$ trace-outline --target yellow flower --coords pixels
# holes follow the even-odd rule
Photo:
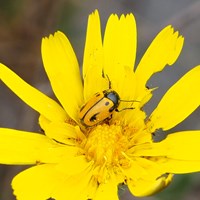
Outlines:
[[[83,66],[83,74],[81,78],[78,62],[70,43],[63,33],[57,32],[49,37],[42,40],[42,57],[45,69],[55,94],[60,103],[59,104],[25,82],[5,66],[0,63],[0,79],[26,103],[40,113],[39,122],[45,134],[27,132],[4,128],[0,128],[0,164],[26,164],[35,165],[15,176],[11,183],[18,200],[45,200],[49,199],[64,200],[68,199],[73,200],[118,200],[118,185],[122,183],[128,186],[133,195],[140,196],[150,195],[167,186],[171,181],[174,173],[179,174],[200,171],[200,130],[177,132],[169,135],[163,140],[159,142],[153,142],[152,135],[158,129],[168,130],[180,123],[198,107],[200,102],[200,66],[195,67],[169,89],[151,115],[147,116],[142,109],[145,103],[151,98],[153,90],[146,87],[147,82],[153,74],[162,70],[167,65],[172,65],[180,54],[183,44],[183,38],[169,26],[163,29],[155,38],[135,70],[132,69],[135,64],[137,36],[135,20],[133,14],[122,15],[119,19],[117,15],[112,14],[108,20],[103,41],[101,35],[100,19],[97,10],[89,16]],[[115,92],[111,99],[109,94],[113,91]],[[116,109],[111,111],[113,105]]]

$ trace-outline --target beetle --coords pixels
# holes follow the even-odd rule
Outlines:
[[[96,93],[80,110],[79,115],[80,123],[86,127],[91,127],[111,117],[114,111],[120,111],[116,108],[118,108],[120,101],[124,101],[122,100],[120,100],[120,98],[117,92],[111,89]],[[124,108],[127,109],[134,109],[132,108]],[[126,101],[129,102],[131,101]]]

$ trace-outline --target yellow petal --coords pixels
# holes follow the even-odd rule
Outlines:
[[[94,200],[119,200],[118,195],[118,183],[116,181],[111,178],[110,180],[109,180],[105,183],[100,184],[95,195]]]
[[[123,15],[119,18],[115,15],[111,15],[106,26],[104,41],[103,45],[104,51],[104,75],[110,79],[112,88],[117,91],[120,95],[121,99],[129,100],[128,95],[134,98],[135,86],[135,78],[133,70],[134,65],[135,61],[136,51],[136,44],[137,40],[136,39],[137,35],[136,30],[136,25],[134,16],[131,14],[125,16]]]
[[[149,157],[150,156],[165,157],[180,160],[200,160],[200,155],[199,157],[200,151],[199,147],[200,135],[200,131],[181,131],[183,132],[178,132],[169,134],[165,139],[160,142],[156,142],[149,144],[143,144],[139,146],[134,148],[134,155],[137,156],[145,156]]]
[[[73,200],[81,199],[79,200],[91,199],[96,189],[97,185],[91,184],[92,171],[87,162],[81,161],[80,157],[74,158],[60,165],[52,164],[44,164],[34,167],[28,169],[22,172],[16,176],[13,180],[12,185],[14,190],[14,194],[19,198],[16,199],[22,200],[27,199],[31,200],[34,199],[41,200],[45,200],[51,197],[57,200],[64,200],[68,199]]]
[[[115,82],[116,81],[111,82],[112,85],[114,90],[116,90],[120,96],[121,104],[120,102],[119,110],[121,109],[133,107],[135,108],[140,106],[140,102],[137,103],[137,97],[135,96],[136,86],[136,80],[134,72],[130,68],[126,67],[124,67],[123,75],[120,76],[122,76],[120,80]],[[127,103],[124,101],[132,101],[131,103]]]
[[[179,174],[184,174],[189,173],[200,172],[200,161],[198,160],[183,160],[179,160],[168,158],[163,158],[163,160],[160,160],[159,165],[166,171],[170,173]]]
[[[173,175],[172,174],[168,174],[170,175],[162,176],[160,178],[153,180],[149,181],[151,180],[145,181],[147,180],[139,180],[136,182],[132,180],[128,180],[127,183],[129,189],[134,196],[136,196],[140,197],[152,195],[162,190],[169,185],[172,180]]]
[[[45,69],[51,83],[53,90],[55,94],[66,111],[73,120],[78,121],[77,115],[80,108],[83,102],[83,91],[78,62],[75,55],[70,43],[65,35],[61,32],[56,32],[54,36],[51,34],[49,38],[43,38],[42,43],[42,56]]]
[[[70,175],[63,181],[58,184],[54,189],[51,196],[57,200],[69,199],[74,200],[82,199],[80,200],[91,199],[93,197],[97,187],[97,183],[93,181],[92,177],[93,175],[92,166],[92,162],[89,163],[86,161],[84,156],[74,157],[73,159],[69,160],[66,159],[66,162],[59,164],[57,168],[58,170],[63,172],[63,174],[66,173]]]
[[[134,150],[136,150],[134,155],[137,156],[144,156],[151,157],[152,161],[157,162],[157,163],[164,172],[169,173],[188,173],[200,171],[200,151],[199,147],[200,135],[200,131],[182,131],[184,132],[179,132],[168,135],[167,138],[160,142],[155,143],[151,144],[152,145],[148,147],[147,145],[140,149]]]
[[[79,200],[77,199],[83,200],[88,199],[92,199],[97,187],[97,183],[92,181],[93,172],[92,168],[93,164],[93,162],[88,162],[85,158],[85,156],[77,156],[71,159],[67,159],[63,162],[59,163],[56,169],[57,169],[62,172],[65,173],[69,174],[69,177],[64,180],[65,181],[59,183],[55,188],[52,193],[52,195],[55,199],[62,200],[68,199],[75,200]]]
[[[11,129],[1,128],[0,131],[0,163],[5,164],[25,164],[48,163],[55,163],[63,159],[72,157],[77,154],[77,148],[59,144],[45,136],[40,134],[29,132],[15,130]]]
[[[160,142],[152,144],[152,148],[154,151],[154,147],[160,154],[160,155],[165,156],[165,157],[179,160],[196,160],[200,161],[200,150],[199,146],[200,138],[200,131],[182,131],[184,132],[179,132],[168,135],[167,138]]]
[[[77,141],[78,140],[82,140],[86,138],[86,135],[81,131],[79,126],[75,126],[70,124],[71,122],[71,120],[64,122],[51,122],[44,117],[45,116],[40,115],[39,119],[39,123],[44,133],[49,137],[63,144],[67,144],[73,146]]]
[[[168,64],[168,65],[172,65],[176,60],[181,52],[184,40],[183,37],[178,35],[178,31],[174,33],[174,29],[170,26],[168,26],[162,30],[156,37],[151,44],[145,53],[138,66],[135,73],[136,73],[138,83],[137,88],[138,86],[138,91],[139,93],[141,89],[145,88],[147,82],[152,75],[157,72],[162,71],[164,67]]]
[[[4,65],[0,63],[0,79],[18,96],[26,103],[34,109],[46,117],[48,120],[53,121],[64,121],[67,117],[66,113],[56,102],[45,95],[25,82],[18,76]]]
[[[39,120],[39,124],[41,128],[41,130],[45,132],[46,127],[51,123],[51,121],[47,119],[47,118],[42,115],[40,115],[39,118],[38,122]]]
[[[158,163],[152,161],[145,158],[143,158],[137,157],[133,159],[131,163],[131,167],[124,170],[124,172],[129,179],[135,180],[137,181],[141,179],[148,180],[150,180],[151,181],[156,179],[162,175],[166,173],[158,164]]]
[[[76,131],[75,127],[69,124],[65,123],[56,123],[53,122],[46,126],[45,130],[45,134],[49,137],[54,139],[59,142],[64,143],[62,144],[74,145],[76,144],[77,134],[76,136]]]
[[[121,70],[116,67],[124,68],[122,67],[128,67],[132,70],[135,62],[137,37],[136,28],[136,23],[133,15],[131,14],[125,15],[127,16],[122,15],[119,20],[118,15],[111,15],[107,23],[105,33],[104,41],[103,46],[104,44],[105,64],[104,69],[107,74],[109,75],[113,73],[117,73],[118,69],[119,71]],[[120,76],[121,74],[117,75]]]
[[[77,156],[76,154],[76,156],[69,158],[63,159],[62,162],[58,163],[56,167],[56,169],[59,169],[57,170],[64,172],[62,173],[66,173],[70,175],[70,176],[75,175],[79,173],[81,173],[86,170],[87,171],[86,169],[90,169],[93,164],[93,162],[88,162],[85,157],[86,156]]]
[[[150,117],[147,125],[151,130],[151,132],[153,132],[157,129],[162,128],[163,130],[167,130],[175,126],[181,122],[187,117],[199,106],[200,102],[200,94],[199,90],[200,80],[200,66],[197,66],[191,70],[169,89],[160,102],[157,107],[153,112]]]
[[[14,194],[16,195],[18,200],[45,200],[50,198],[52,194],[52,191],[55,187],[66,179],[66,175],[63,174],[56,170],[54,164],[42,164],[44,165],[40,165],[33,167],[32,167],[20,173],[16,176],[15,177],[12,182],[12,186],[14,190]]]
[[[103,49],[102,44],[101,29],[99,13],[96,9],[95,12],[90,15],[88,21],[86,40],[84,54],[83,69],[84,89],[84,98],[86,102],[92,95],[93,95],[98,92],[100,92],[105,89],[106,85],[106,80],[102,77],[103,63]]]
[[[148,159],[148,156],[146,159],[144,156],[138,157],[136,152],[136,156],[134,152],[134,158],[133,158],[131,163],[131,167],[125,170],[124,169],[124,173],[127,178],[127,184],[131,192],[136,196],[146,196],[151,195],[161,190],[167,186],[170,182],[172,178],[172,175],[166,176],[166,170],[159,166],[161,164]]]
[[[56,199],[57,200],[64,200],[68,199],[73,200],[80,200],[93,199],[93,197],[97,187],[97,184],[93,184],[92,179],[92,175],[93,175],[90,167],[77,174],[70,176],[63,181],[59,182],[55,188],[52,193],[52,197]]]

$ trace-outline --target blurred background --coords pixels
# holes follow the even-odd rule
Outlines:
[[[185,44],[181,55],[176,63],[171,67],[166,68],[163,72],[154,76],[148,84],[151,87],[160,86],[154,93],[154,96],[146,109],[149,114],[152,111],[168,88],[190,69],[200,63],[200,38],[199,34],[200,30],[200,0],[112,0],[42,0],[38,1],[32,0],[0,0],[0,61],[8,66],[25,80],[45,93],[53,97],[49,83],[43,69],[40,51],[41,42],[41,38],[55,32],[57,30],[62,30],[69,38],[73,46],[81,66],[82,62],[87,22],[88,15],[97,8],[100,13],[103,28],[108,17],[113,12],[118,14],[133,12],[137,20],[138,32],[138,39],[137,62],[138,63],[146,49],[157,33],[168,24],[172,24],[185,38]],[[2,83],[0,83],[0,127],[6,127],[29,131],[38,131],[38,114],[19,99]],[[177,199],[186,200],[200,200],[200,173],[186,175],[176,175],[171,185],[162,192],[152,197],[144,198],[135,198],[126,190],[120,190],[120,199],[123,200],[173,200]],[[12,190],[10,184],[13,177],[19,172],[26,168],[26,166],[10,166],[0,165],[0,200],[14,200],[15,198],[12,194]],[[172,132],[178,130],[200,129],[200,111],[198,108],[191,116],[182,123],[174,128]]]

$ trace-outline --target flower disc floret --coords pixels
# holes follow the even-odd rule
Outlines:
[[[128,140],[123,133],[122,130],[121,126],[113,125],[110,126],[106,124],[102,125],[98,125],[93,131],[91,131],[87,139],[87,141],[84,148],[85,150],[86,158],[89,160],[94,160],[96,165],[102,165],[106,164],[108,167],[117,166],[119,165],[120,159],[122,156],[122,152],[125,152],[128,146]]]

